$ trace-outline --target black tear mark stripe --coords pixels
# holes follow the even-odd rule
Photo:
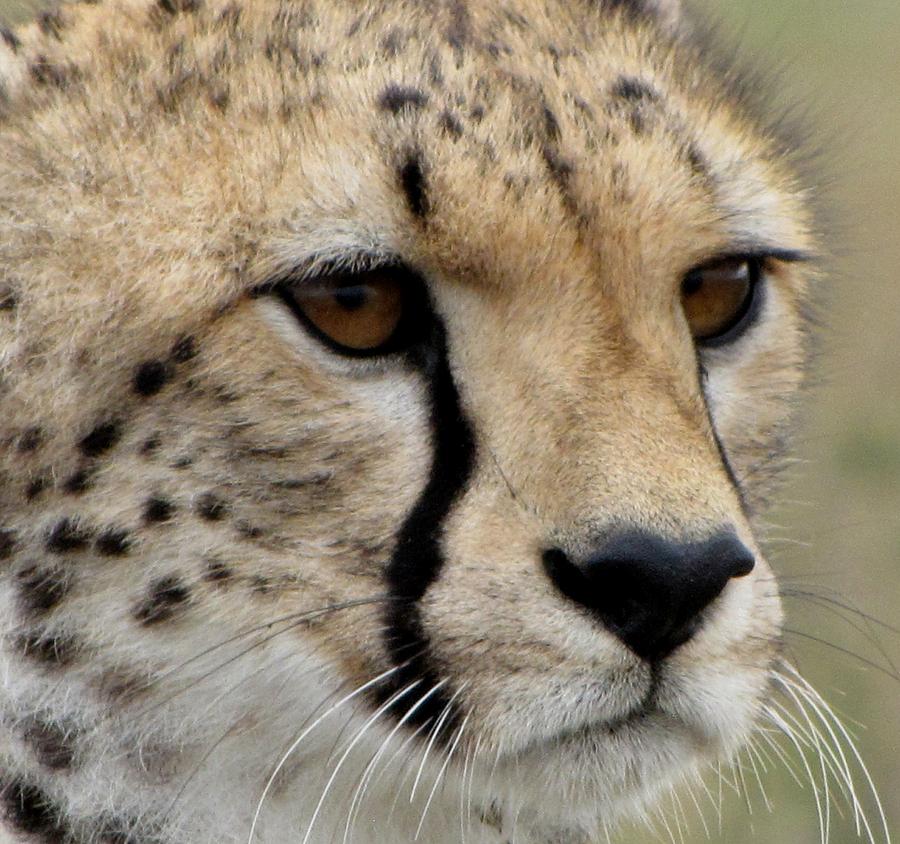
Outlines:
[[[707,387],[708,381],[708,373],[697,350],[697,358],[698,382],[712,437],[726,475],[732,487],[735,491],[743,514],[749,519],[751,515],[746,491],[734,468],[716,427],[710,398]]]
[[[402,697],[392,709],[400,718],[417,699],[436,686],[441,680],[430,661],[428,637],[422,622],[419,601],[438,576],[444,561],[442,543],[444,522],[471,476],[476,448],[472,426],[465,417],[449,365],[446,331],[436,318],[432,340],[417,364],[428,383],[432,442],[432,461],[428,483],[400,529],[395,550],[385,575],[389,593],[394,599],[386,605],[386,642],[397,671],[378,692],[382,702],[410,684],[419,681],[414,694]],[[450,692],[445,685],[418,707],[407,723],[420,725],[430,722],[433,726],[450,705]],[[448,738],[457,719],[451,711],[438,738]]]

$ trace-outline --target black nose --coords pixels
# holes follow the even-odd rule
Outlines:
[[[675,543],[654,535],[634,532],[609,538],[588,558],[576,563],[558,548],[544,551],[543,562],[547,574],[561,592],[596,615],[607,628],[645,660],[659,660],[692,637],[700,625],[702,612],[722,591],[730,579],[747,575],[754,567],[754,556],[729,529],[699,543]]]

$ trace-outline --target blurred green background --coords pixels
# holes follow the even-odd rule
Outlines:
[[[815,372],[818,380],[799,440],[799,463],[775,513],[771,556],[785,583],[834,598],[894,627],[900,627],[900,232],[900,0],[692,0],[695,10],[719,22],[726,43],[734,43],[751,66],[777,71],[781,81],[772,89],[775,102],[795,107],[823,154],[816,164],[822,201],[829,213],[835,257],[830,275],[822,357]],[[788,600],[789,655],[853,729],[880,791],[892,834],[900,841],[900,678],[900,634],[813,598]],[[820,838],[811,788],[799,788],[782,766],[771,766],[762,779],[773,812],[768,811],[751,769],[746,770],[748,799],[726,787],[721,824],[709,798],[699,795],[708,833],[690,798],[683,798],[685,821],[673,807],[667,818],[674,839],[689,844],[710,840],[729,843],[816,844]],[[0,0],[0,19],[15,23],[29,16],[36,5],[25,0]],[[831,842],[845,844],[857,840],[851,815],[842,806],[845,816],[832,819]],[[657,836],[629,830],[622,839],[634,844],[671,838],[661,823]],[[858,783],[871,812],[863,777]]]

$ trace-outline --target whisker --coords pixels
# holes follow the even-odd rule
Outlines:
[[[393,667],[373,678],[340,699],[302,731],[279,760],[268,779],[256,807],[247,841],[251,844],[258,824],[263,805],[278,775],[292,754],[307,736],[328,716],[354,698],[380,683],[400,670],[403,666]]]
[[[867,786],[876,806],[878,817],[884,836],[885,841],[890,844],[891,838],[883,805],[873,779],[852,736],[826,700],[791,665],[785,664],[784,668],[790,673],[795,682],[805,690],[808,696],[807,700],[814,700],[818,711],[823,718],[827,715],[827,719],[843,739],[849,749],[865,779]],[[861,815],[865,823],[865,814]],[[874,842],[874,835],[870,840]]]
[[[312,619],[346,609],[378,603],[385,599],[380,597],[349,601],[318,608],[313,610],[290,614],[234,635],[204,650],[187,660],[163,673],[156,681],[163,680],[217,650],[254,633],[269,629],[279,623],[290,622],[287,626],[264,637],[201,674],[192,678],[189,683],[173,691],[168,695],[137,711],[136,715],[145,715],[167,704],[223,669],[277,638],[293,630]]]
[[[362,805],[362,800],[378,762],[394,737],[426,702],[444,685],[445,681],[434,685],[411,706],[397,722],[369,762],[364,771],[349,811],[347,823],[345,827],[344,840],[346,842],[351,826],[355,821],[355,817]],[[408,740],[410,741],[416,736],[414,732]],[[402,750],[406,743],[405,741],[398,750]],[[393,755],[388,761],[388,766],[393,759]],[[380,777],[375,780],[375,784],[380,781]],[[418,685],[422,681],[417,681],[414,685]],[[354,811],[354,803],[356,803],[356,807]]]
[[[896,681],[900,682],[900,674],[890,670],[875,662],[851,650],[838,645],[820,637],[790,628],[784,627],[784,633],[795,636],[818,643],[850,657]]]
[[[814,776],[803,747],[789,723],[784,720],[778,712],[768,705],[764,705],[762,711],[766,716],[792,744],[796,750],[812,790],[820,832],[820,841],[825,827],[824,817],[819,790]]]
[[[314,826],[330,790],[340,771],[353,749],[379,717],[390,709],[393,705],[422,681],[416,680],[395,693],[384,703],[367,719],[346,748],[332,771],[324,787],[308,824],[306,833],[303,839],[303,844],[307,844],[311,835]]]
[[[413,802],[420,781],[431,750],[435,742],[447,719],[453,711],[453,704],[456,699],[462,692],[466,684],[462,684],[454,693],[446,704],[431,733],[409,796],[409,803]]]
[[[457,732],[456,736],[445,755],[445,759],[437,775],[424,807],[414,837],[414,841],[418,840],[423,827],[427,813],[440,783],[445,775],[450,762],[469,721],[470,715],[467,714],[463,720]]]

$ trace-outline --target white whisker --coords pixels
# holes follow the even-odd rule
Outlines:
[[[373,713],[364,723],[350,742],[334,767],[324,787],[308,824],[302,844],[308,844],[309,838],[329,792],[340,771],[353,749],[379,717],[387,711],[399,700],[411,690],[418,683],[413,683],[403,688],[394,694]]]
[[[467,714],[457,732],[457,734],[446,754],[446,757],[440,769],[427,799],[419,822],[414,836],[414,840],[418,841],[428,811],[439,785],[443,778],[458,744],[468,723],[470,716]]]
[[[453,703],[465,688],[465,684],[457,689],[446,704],[441,714],[432,730],[409,796],[409,803],[413,802],[425,767],[430,753],[445,722],[453,710]]]
[[[258,824],[263,805],[278,775],[290,757],[308,735],[323,721],[334,712],[354,698],[396,673],[403,666],[395,666],[375,677],[340,699],[302,731],[279,760],[268,779],[256,807],[247,841],[251,844]]]

